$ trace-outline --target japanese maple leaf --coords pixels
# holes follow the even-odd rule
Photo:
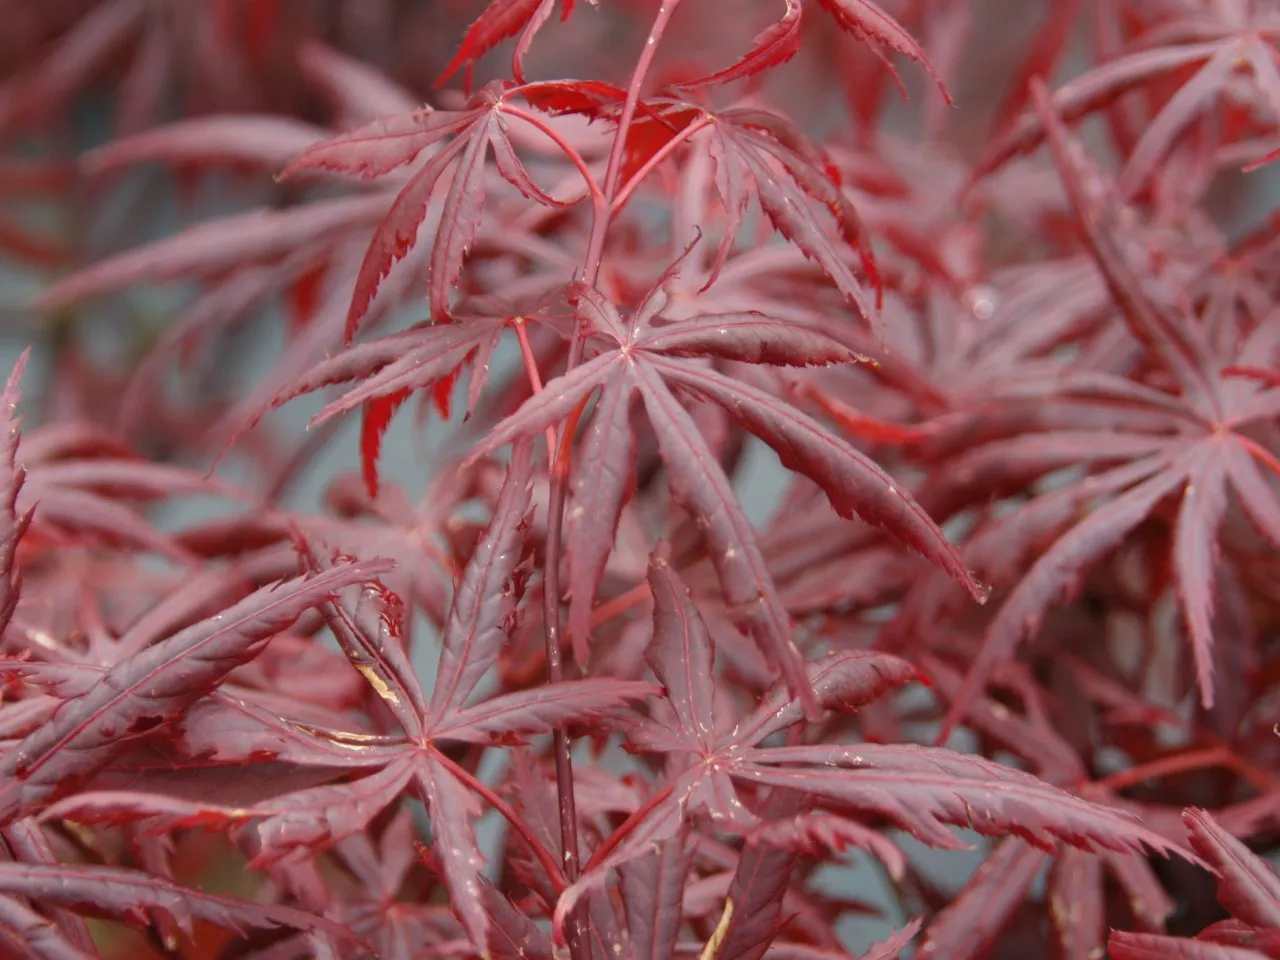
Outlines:
[[[149,794],[83,794],[63,804],[56,813],[78,819],[148,819],[169,829],[188,823],[254,823],[258,844],[252,865],[260,867],[304,857],[306,853],[355,835],[410,789],[428,804],[436,851],[455,907],[475,945],[488,943],[488,913],[478,897],[482,866],[472,821],[480,812],[473,791],[490,800],[494,794],[440,751],[440,744],[504,742],[551,731],[575,722],[605,719],[625,703],[651,696],[657,689],[647,682],[585,679],[510,693],[469,704],[477,685],[491,668],[514,625],[525,578],[521,565],[530,491],[530,446],[519,444],[490,525],[459,580],[445,629],[433,693],[426,697],[394,634],[398,627],[376,604],[363,611],[341,607],[329,612],[342,648],[403,726],[402,735],[371,735],[322,724],[299,725],[292,732],[266,712],[242,703],[226,703],[206,711],[196,731],[201,738],[247,758],[266,752],[295,763],[342,769],[354,779],[289,793],[239,808]],[[540,849],[540,863],[552,878],[561,876],[555,857]]]
[[[254,210],[195,224],[174,235],[117,254],[86,267],[50,287],[35,301],[36,310],[52,311],[142,282],[197,281],[199,293],[167,326],[124,393],[118,418],[125,435],[138,428],[164,390],[164,371],[175,361],[189,362],[203,353],[192,347],[254,317],[276,293],[284,293],[293,307],[288,352],[253,393],[245,396],[212,425],[205,442],[212,446],[224,441],[289,381],[342,344],[353,289],[372,234],[396,198],[395,177],[351,197],[325,197],[286,209]],[[179,170],[242,167],[265,173],[275,171],[309,146],[326,140],[333,132],[281,118],[250,115],[194,118],[126,138],[85,156],[83,166],[97,177],[143,161],[160,161]],[[388,310],[406,297],[418,264],[412,258],[397,265],[381,285],[380,296],[367,306],[366,326],[387,320]],[[358,96],[349,108],[365,120],[367,109],[404,107],[393,90]]]
[[[1034,91],[1069,198],[1078,217],[1085,244],[1101,271],[1127,329],[1173,386],[1172,392],[1100,371],[1065,375],[1049,388],[1070,407],[1107,411],[1097,429],[1072,430],[1067,422],[977,448],[963,458],[973,464],[1032,456],[1048,467],[1064,454],[1075,462],[1091,446],[1109,467],[1089,475],[1082,486],[1071,485],[1038,498],[975,536],[968,549],[969,561],[982,566],[1007,555],[1011,531],[1049,533],[1066,525],[1080,504],[1096,503],[1087,516],[1064,533],[1026,571],[987,629],[983,648],[950,709],[943,729],[949,730],[999,661],[1011,655],[1020,641],[1039,626],[1048,608],[1079,573],[1111,551],[1168,497],[1179,499],[1173,530],[1173,575],[1193,652],[1202,703],[1213,705],[1212,659],[1215,544],[1233,489],[1243,510],[1266,539],[1280,545],[1280,503],[1263,470],[1280,474],[1277,455],[1251,436],[1250,428],[1280,418],[1280,391],[1247,379],[1225,378],[1219,372],[1251,355],[1269,336],[1264,329],[1231,339],[1229,357],[1219,354],[1222,330],[1210,332],[1204,319],[1182,315],[1152,296],[1104,220],[1107,213],[1090,200],[1075,162],[1069,157],[1063,124],[1051,114],[1042,86]]]
[[[200,430],[201,453],[232,435],[238,426],[291,379],[341,344],[350,291],[371,230],[385,213],[394,195],[385,191],[381,195],[341,197],[283,210],[257,210],[197,224],[171,236],[101,260],[47,289],[35,303],[36,310],[56,311],[76,302],[144,282],[196,281],[199,293],[166,327],[124,391],[116,417],[124,436],[133,435],[165,400],[165,374],[176,362],[191,366],[215,351],[195,349],[259,315],[274,295],[295,290],[302,280],[310,285],[306,322],[290,336],[285,357],[248,397],[238,397],[231,409]],[[385,286],[387,295],[370,317],[370,325],[385,319],[387,304],[404,292],[410,273],[397,273]]]
[[[48,720],[0,755],[0,822],[7,823],[36,811],[72,791],[130,746],[130,737],[177,719],[186,708],[213,691],[232,670],[253,658],[267,640],[334,591],[388,569],[388,563],[343,564],[315,577],[303,577],[260,589],[224,612],[179,631],[112,665],[107,671],[72,680],[84,688],[63,701]]]
[[[624,322],[617,310],[594,290],[579,286],[575,291],[593,336],[590,359],[574,370],[551,381],[476,445],[470,457],[479,457],[517,439],[534,436],[562,420],[597,391],[602,391],[576,464],[574,503],[569,511],[571,622],[578,637],[584,637],[584,624],[611,545],[634,468],[635,448],[629,411],[637,400],[642,402],[668,471],[672,494],[703,531],[711,557],[734,615],[749,624],[763,651],[796,696],[809,697],[802,658],[754,532],[725,474],[679,398],[681,394],[718,405],[775,449],[786,466],[809,477],[824,490],[837,513],[879,524],[942,568],[980,597],[981,591],[946,538],[909,496],[877,465],[808,416],[766,392],[718,372],[705,359],[786,366],[840,363],[855,359],[854,353],[817,331],[756,313],[706,314],[675,322],[660,322],[666,295],[657,290]]]
[[[666,560],[657,552],[651,561],[649,581],[654,600],[654,630],[647,660],[667,693],[666,704],[659,702],[653,717],[635,721],[629,736],[635,750],[665,754],[674,768],[666,781],[589,859],[578,882],[567,889],[556,908],[557,932],[580,896],[604,881],[606,874],[672,836],[686,818],[704,811],[719,827],[741,831],[760,821],[738,795],[737,782],[807,794],[816,804],[881,816],[927,843],[946,848],[964,846],[944,825],[955,824],[990,834],[1015,834],[1042,848],[1051,849],[1060,841],[1090,848],[1137,850],[1143,845],[1166,854],[1179,849],[1119,811],[1086,802],[1015,769],[947,750],[906,745],[759,746],[763,741],[805,719],[801,700],[777,690],[758,709],[729,728],[713,707],[714,647],[702,618]],[[805,666],[822,706],[850,711],[914,679],[914,667],[886,654],[859,652],[833,655]]]
[[[1063,844],[1055,853],[1048,871],[1048,894],[1072,909],[1051,911],[1052,933],[1063,956],[1085,956],[1101,950],[1106,938],[1107,883],[1112,881],[1128,892],[1132,901],[1145,904],[1145,917],[1157,912],[1167,897],[1144,855],[1105,850],[1100,857]],[[929,924],[921,950],[924,956],[960,960],[978,956],[1008,928],[1049,858],[1045,852],[1012,839],[997,846],[954,901]],[[964,722],[969,728],[1025,761],[1048,781],[1072,790],[1088,778],[1084,765],[1073,747],[1048,724],[1040,706],[1016,714],[995,699],[980,698],[972,701]],[[945,696],[953,695],[963,677],[935,658],[926,658],[926,668],[932,684]],[[1025,689],[1018,691],[1030,701],[1032,697]]]
[[[881,47],[919,62],[934,80],[948,103],[950,98],[942,79],[936,72],[924,51],[907,30],[872,0],[816,0],[833,17],[840,28],[867,44],[889,69],[897,81],[897,75]]]
[[[770,225],[807,258],[817,263],[866,323],[872,324],[881,298],[880,279],[868,233],[856,209],[841,188],[836,167],[823,151],[781,115],[757,108],[737,107],[712,112],[681,97],[658,97],[645,101],[647,113],[637,118],[628,133],[628,157],[623,178],[636,181],[653,157],[664,155],[686,140],[714,163],[714,185],[724,213],[722,237],[703,289],[709,289],[717,280],[744,224],[748,202],[753,192]],[[857,277],[841,255],[847,246],[859,253],[867,280],[876,292],[876,304],[869,302]],[[835,227],[834,234],[826,222],[829,217]]]
[[[307,264],[342,248],[345,241],[375,227],[395,196],[389,189],[376,189],[359,195],[324,199],[286,209],[260,209],[216,218],[101,260],[48,287],[35,302],[38,310],[50,311],[142,281],[202,280],[215,290],[240,280],[240,274],[269,271],[275,286],[281,287]],[[273,173],[301,152],[333,135],[333,131],[285,118],[250,114],[191,118],[122,138],[85,155],[80,162],[87,175],[103,178],[142,162],[159,162],[180,170],[242,168],[261,174]]]
[[[512,836],[514,856],[509,860],[519,881],[528,886],[547,912],[551,909],[564,885],[553,881],[531,855],[532,842],[552,850],[560,846],[560,827],[558,789],[553,772],[527,749],[514,753],[505,791],[527,825],[527,832]],[[587,766],[575,769],[575,790],[581,846],[585,846],[587,838],[608,832],[613,816],[637,803],[637,791],[624,785],[619,778],[599,768]],[[591,890],[580,913],[585,928],[584,939],[596,945],[593,953],[604,956],[625,952],[629,940],[633,949],[642,949],[645,941],[641,920],[636,922],[634,937],[630,937],[632,913],[627,915],[605,890]],[[680,893],[668,880],[663,889],[654,891],[665,903],[679,910]],[[554,953],[550,937],[540,931],[531,944],[532,949],[545,948],[548,956]],[[672,923],[673,917],[663,916],[664,925]]]
[[[464,109],[455,111],[424,110],[384,119],[305,150],[286,167],[281,176],[287,178],[306,171],[325,170],[370,179],[380,177],[416,160],[425,151],[433,151],[399,192],[373,236],[356,281],[346,324],[348,340],[353,335],[385,276],[415,246],[435,188],[449,169],[454,168],[430,248],[428,298],[435,319],[444,320],[450,316],[450,295],[461,272],[465,255],[475,240],[484,211],[487,156],[492,149],[498,173],[527,198],[549,207],[566,206],[536,185],[513,148],[506,129],[512,116],[536,124],[540,121],[509,103],[505,85],[495,81],[473,96]]]

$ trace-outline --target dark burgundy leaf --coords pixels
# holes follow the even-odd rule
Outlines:
[[[129,745],[127,739],[178,717],[186,707],[210,693],[232,671],[258,654],[267,640],[296,621],[298,617],[350,585],[364,582],[392,568],[386,561],[341,564],[322,574],[302,577],[260,589],[231,608],[159,642],[114,666],[85,693],[63,703],[48,724],[33,732],[0,759],[3,783],[0,787],[0,817],[6,823],[33,812],[68,793]]]
[[[45,865],[0,863],[0,894],[32,897],[42,901],[78,910],[91,915],[144,923],[150,916],[167,916],[190,936],[193,921],[198,919],[232,931],[251,929],[270,930],[286,927],[324,930],[349,940],[351,935],[343,926],[299,910],[278,906],[264,906],[183,888],[137,871],[100,866],[78,865]]]
[[[475,945],[487,944],[489,919],[480,896],[480,885],[484,863],[479,850],[471,820],[479,813],[478,804],[457,779],[434,758],[429,758],[419,768],[418,777],[431,819],[434,849],[442,864],[453,907],[461,919]]]
[[[636,960],[662,960],[672,955],[681,927],[684,889],[693,858],[685,832],[676,837],[659,844],[652,854],[624,865],[619,871],[621,888],[626,908],[627,928],[631,949]]]

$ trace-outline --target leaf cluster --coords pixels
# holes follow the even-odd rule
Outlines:
[[[1280,147],[1280,19],[1262,0],[1049,0],[1005,25],[985,3],[848,0],[489,0],[455,23],[453,4],[74,1],[12,19],[33,38],[0,79],[0,192],[93,226],[90,252],[0,225],[0,250],[50,275],[22,311],[23,337],[38,341],[7,378],[0,414],[0,955],[27,958],[663,958],[812,960],[917,958],[1280,960],[1280,665],[1280,219],[1263,216]],[[111,137],[80,156],[63,155],[72,108],[99,84],[117,106]],[[923,848],[980,851],[977,870],[939,880]],[[157,237],[153,197],[172,189],[182,226]],[[981,63],[1000,46],[1018,52],[995,96]],[[849,877],[883,877],[882,904],[865,903]],[[103,354],[89,340],[105,329],[128,347]],[[885,84],[909,93],[908,123]],[[766,476],[768,509],[746,494]]]

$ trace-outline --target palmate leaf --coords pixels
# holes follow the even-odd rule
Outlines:
[[[306,171],[325,170],[368,179],[383,176],[438,147],[402,187],[374,234],[359,271],[346,322],[346,337],[350,341],[368,310],[380,285],[395,263],[405,257],[415,245],[437,184],[452,167],[452,178],[442,203],[429,258],[428,297],[434,319],[444,321],[450,316],[451,293],[462,269],[463,261],[479,230],[485,203],[485,160],[492,148],[498,172],[527,198],[550,207],[563,206],[533,183],[506,134],[508,120],[502,109],[507,97],[503,85],[495,81],[473,96],[462,111],[419,110],[410,114],[387,118],[314,146],[297,156],[282,172],[284,179]]]
[[[497,426],[470,453],[473,459],[514,440],[536,436],[561,420],[598,389],[605,390],[599,432],[611,438],[624,428],[623,410],[636,395],[642,401],[668,471],[673,497],[691,514],[703,533],[732,613],[750,626],[764,653],[798,697],[809,698],[800,654],[794,645],[789,619],[773,584],[753,530],[725,474],[673,389],[718,404],[777,451],[785,464],[817,482],[841,517],[858,517],[885,528],[960,581],[978,597],[984,595],[950,544],[918,505],[875,464],[804,413],[773,396],[715,372],[693,357],[796,366],[850,362],[858,356],[815,330],[754,313],[700,315],[677,323],[642,323],[643,308],[627,333],[615,308],[604,306],[595,325],[601,352],[567,374],[553,380]],[[605,553],[599,544],[612,544],[630,473],[631,451],[613,452],[604,466],[604,440],[589,439],[582,467],[595,486],[586,502],[600,505],[600,512],[588,515],[585,504],[575,504],[568,515],[587,536],[570,542],[570,591],[576,604],[586,606],[595,595]],[[570,621],[582,629],[582,606]]]
[[[488,914],[478,900],[483,864],[472,823],[481,810],[473,792],[481,789],[471,775],[447,759],[440,747],[449,742],[504,743],[577,722],[610,723],[624,705],[657,694],[654,684],[601,678],[573,681],[468,702],[514,628],[525,577],[521,564],[528,527],[531,475],[531,444],[517,445],[488,528],[461,575],[446,624],[435,688],[423,706],[410,674],[368,638],[378,627],[361,624],[377,606],[364,613],[344,595],[364,581],[358,578],[315,600],[341,606],[332,616],[347,654],[379,697],[392,692],[412,714],[402,722],[409,736],[341,731],[321,723],[283,720],[245,694],[221,702],[216,694],[189,715],[183,742],[198,752],[219,751],[222,761],[240,762],[263,755],[329,772],[322,783],[237,807],[131,791],[88,792],[51,808],[55,814],[84,822],[149,821],[154,831],[194,825],[248,825],[253,831],[252,863],[258,867],[298,866],[312,853],[361,833],[408,792],[417,791],[427,804],[438,861],[460,917],[474,945],[488,943]],[[371,574],[384,570],[365,564]],[[542,862],[556,863],[548,852]]]
[[[330,386],[358,381],[358,385],[322,408],[309,422],[313,428],[362,406],[366,412],[362,421],[361,472],[370,497],[378,495],[378,460],[382,434],[397,406],[416,390],[433,389],[437,398],[447,394],[460,370],[471,369],[469,412],[487,379],[489,361],[511,320],[506,316],[461,315],[449,324],[422,323],[405,330],[357,344],[319,362],[288,383],[238,428],[242,433],[252,428],[270,411],[295,399]]]
[[[1221,43],[1193,43],[1136,51],[1123,57],[1111,60],[1064,85],[1053,94],[1053,109],[1067,122],[1073,122],[1106,107],[1127,92],[1189,65],[1204,63],[1220,50]],[[1029,109],[1020,116],[988,146],[975,166],[972,176],[975,180],[993,172],[1015,157],[1033,151],[1044,141],[1046,130],[1041,118]]]
[[[563,724],[603,716],[628,701],[644,698],[655,692],[651,685],[610,680],[584,680],[496,697],[468,707],[464,704],[497,656],[514,625],[521,589],[518,567],[527,530],[526,516],[530,493],[530,446],[518,444],[486,535],[475,550],[457,588],[445,631],[435,687],[421,720],[421,741],[479,741],[543,733]],[[472,825],[470,792],[430,748],[426,752],[406,743],[403,758],[393,759],[371,786],[362,822],[351,821],[334,831],[332,817],[341,807],[341,790],[359,790],[369,778],[341,788],[326,788],[316,817],[285,812],[298,829],[322,828],[315,842],[331,842],[357,829],[395,799],[411,776],[424,792],[434,830],[446,830],[437,846],[455,904],[474,904],[461,915],[475,944],[487,943],[486,917],[475,896],[482,865]]]
[[[1219,370],[1232,367],[1240,357],[1216,355],[1194,318],[1180,316],[1147,295],[1140,276],[1086,192],[1081,171],[1070,157],[1063,122],[1049,113],[1047,96],[1037,81],[1033,95],[1087,248],[1105,277],[1124,325],[1176,388],[1167,393],[1102,373],[1063,377],[1054,387],[1061,409],[1100,414],[1099,448],[1111,450],[1114,466],[1090,473],[1085,481],[1039,497],[972,537],[968,557],[979,568],[1013,542],[1029,543],[1028,531],[1057,538],[1025,571],[987,629],[983,647],[947,712],[939,737],[942,741],[988,679],[991,669],[1038,629],[1050,607],[1075,589],[1080,574],[1113,550],[1167,498],[1178,497],[1178,513],[1173,527],[1172,572],[1192,652],[1202,704],[1214,704],[1213,665],[1214,570],[1219,536],[1231,491],[1262,537],[1280,545],[1280,502],[1262,470],[1276,470],[1275,455],[1251,437],[1253,428],[1275,420],[1278,413],[1263,384],[1241,379],[1230,385]],[[1074,430],[1042,429],[1026,441],[1051,452],[1056,444],[1074,436]],[[1076,508],[1093,504],[1093,511],[1070,527]],[[1240,354],[1253,351],[1245,338],[1227,346]],[[1008,441],[993,463],[1009,455]],[[1133,444],[1126,455],[1117,442]],[[977,446],[967,456],[982,455]]]
[[[391,568],[387,562],[372,561],[335,566],[321,575],[299,578],[258,590],[228,610],[170,636],[112,667],[88,691],[63,703],[47,724],[37,729],[0,757],[0,821],[7,823],[33,812],[70,792],[128,746],[128,738],[179,717],[186,708],[216,688],[231,671],[252,659],[272,636],[289,626],[302,614],[349,585],[365,581]]]
[[[415,842],[417,831],[412,810],[401,808],[380,831],[370,831],[353,836],[339,845],[333,852],[360,883],[360,889],[342,903],[341,916],[357,934],[364,937],[373,945],[376,955],[387,960],[410,960],[430,947],[442,953],[467,951],[471,948],[452,912],[446,904],[410,903],[412,887],[421,862]],[[513,911],[508,902],[506,922],[514,925]],[[397,903],[397,908],[385,909],[387,903]]]
[[[673,140],[688,140],[706,153],[714,169],[714,185],[724,210],[722,238],[702,290],[714,285],[739,236],[752,192],[768,222],[806,258],[816,262],[867,325],[872,326],[883,298],[882,283],[867,228],[841,185],[838,169],[825,152],[782,115],[761,109],[741,107],[710,111],[686,98],[656,97],[643,102],[647,110],[629,129],[623,177],[630,179],[660,150],[668,149]],[[876,293],[874,304],[869,301],[859,280],[843,257],[846,246],[858,253],[866,282]]]
[[[817,262],[863,320],[872,327],[882,296],[879,274],[867,232],[858,213],[831,174],[834,168],[820,150],[782,118],[761,110],[733,108],[710,115],[709,150],[716,166],[715,183],[726,213],[723,237],[705,287],[711,287],[725,262],[742,226],[750,184],[754,189],[759,206],[774,228],[808,258]],[[876,304],[869,303],[857,278],[842,258],[839,247],[816,213],[820,207],[833,219],[840,239],[860,254],[866,277],[876,293]]]
[[[1081,799],[1014,768],[948,750],[914,745],[845,744],[762,747],[761,742],[806,719],[799,698],[779,690],[752,713],[708,744],[698,715],[707,708],[691,699],[705,696],[705,685],[689,679],[713,674],[712,647],[706,626],[687,592],[659,551],[650,562],[650,589],[655,599],[653,663],[666,688],[673,720],[637,719],[629,734],[635,750],[666,753],[677,772],[592,855],[579,879],[562,894],[555,912],[557,936],[580,898],[603,883],[608,872],[650,852],[654,843],[670,840],[686,820],[705,811],[720,828],[744,833],[761,820],[738,797],[735,783],[774,787],[779,802],[790,797],[885,819],[924,842],[943,848],[965,848],[949,827],[965,827],[987,835],[1022,837],[1040,851],[1051,851],[1063,842],[1089,850],[1154,851],[1196,860],[1195,856],[1118,810]],[[859,652],[834,655],[807,665],[810,682],[823,708],[851,711],[914,679],[912,666],[888,654]],[[782,863],[794,852],[774,851]]]

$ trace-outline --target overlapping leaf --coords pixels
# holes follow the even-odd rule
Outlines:
[[[569,555],[588,550],[587,556],[571,563],[570,591],[579,613],[570,620],[581,629],[582,613],[594,595],[630,477],[630,449],[623,439],[625,413],[637,399],[642,401],[667,468],[673,495],[701,527],[725,595],[735,615],[750,625],[764,652],[796,695],[808,699],[807,684],[789,620],[766,567],[754,532],[726,477],[676,393],[715,402],[776,450],[786,466],[810,478],[824,490],[838,514],[881,525],[981,596],[955,549],[911,497],[871,461],[801,411],[760,390],[716,372],[695,357],[794,366],[849,362],[857,356],[817,331],[757,314],[707,314],[674,323],[649,322],[642,307],[628,329],[614,308],[596,295],[583,293],[601,345],[594,358],[552,382],[499,425],[472,452],[475,457],[523,437],[533,437],[564,418],[597,390],[604,390],[581,465],[590,499],[571,508],[570,517],[590,518],[591,534],[574,538]]]
[[[435,689],[424,705],[411,670],[390,641],[374,639],[384,628],[367,620],[383,618],[384,597],[362,613],[362,602],[343,603],[344,594],[390,565],[339,563],[306,581],[324,584],[307,594],[310,607],[326,603],[341,646],[378,696],[391,706],[410,736],[373,736],[313,725],[279,724],[247,702],[235,705],[251,742],[270,743],[276,756],[297,763],[346,768],[356,779],[312,787],[241,807],[170,799],[158,794],[88,794],[57,809],[59,815],[85,820],[151,819],[168,829],[203,822],[256,823],[256,866],[298,861],[307,851],[328,846],[360,832],[411,788],[417,788],[429,806],[445,878],[465,926],[474,943],[487,943],[489,920],[477,897],[483,867],[471,821],[480,810],[472,793],[476,783],[440,753],[437,743],[452,741],[488,743],[544,733],[565,724],[603,718],[625,704],[654,694],[651,683],[589,679],[501,695],[467,704],[514,627],[526,576],[520,571],[530,493],[530,444],[518,447],[487,533],[475,550],[457,588],[444,635]],[[241,735],[228,725],[237,715],[224,709],[210,713],[198,735],[213,742]],[[29,754],[64,727],[57,714],[48,734],[35,733],[14,757]],[[111,747],[93,742],[74,755],[96,759]],[[51,787],[38,800],[54,799]]]
[[[400,191],[376,231],[360,269],[346,322],[347,339],[353,337],[379,286],[395,262],[405,257],[416,242],[435,188],[451,167],[453,176],[442,203],[429,258],[428,298],[435,319],[444,321],[450,314],[452,289],[482,221],[485,198],[485,162],[491,149],[499,173],[529,199],[553,207],[561,204],[536,185],[514,151],[505,129],[509,121],[502,113],[506,95],[501,84],[495,82],[476,94],[462,111],[424,111],[380,120],[304,151],[285,168],[284,178],[312,170],[326,170],[369,179],[383,176],[438,146]]]
[[[1087,849],[1134,851],[1146,847],[1165,854],[1191,855],[1121,812],[1080,799],[1013,768],[947,750],[908,745],[759,746],[763,740],[805,719],[799,699],[779,692],[727,732],[710,737],[699,717],[706,712],[704,677],[712,677],[714,650],[707,630],[688,593],[659,553],[650,564],[650,588],[655,598],[654,645],[649,661],[666,689],[671,708],[670,719],[638,720],[630,735],[637,749],[661,751],[675,763],[673,776],[589,861],[580,880],[566,891],[556,909],[558,930],[581,895],[603,882],[607,871],[648,852],[654,843],[670,839],[685,819],[704,811],[722,828],[744,831],[761,819],[741,801],[734,783],[765,785],[839,809],[883,818],[927,843],[948,849],[965,846],[947,827],[964,826],[989,835],[1013,834],[1046,851],[1063,841]],[[888,654],[847,653],[808,664],[809,678],[823,707],[852,711],[914,678],[914,669]]]
[[[1191,68],[1189,79],[1167,98],[1131,150],[1119,184],[1122,194],[1131,196],[1147,184],[1158,163],[1197,118],[1218,101],[1242,67],[1246,67],[1259,94],[1274,115],[1280,104],[1280,75],[1275,62],[1275,50],[1266,40],[1245,30],[1232,31],[1227,24],[1198,24],[1201,42],[1170,43],[1138,49],[1098,66],[1065,85],[1053,95],[1054,111],[1070,122],[1100,111],[1126,93]],[[1036,148],[1049,134],[1041,114],[1028,109],[991,145],[975,171],[979,176],[995,170],[1011,158]]]
[[[1226,388],[1218,371],[1236,360],[1234,356],[1213,361],[1213,351],[1199,327],[1148,295],[1136,270],[1101,220],[1102,214],[1086,193],[1082,174],[1070,158],[1061,120],[1044,114],[1057,162],[1090,251],[1106,279],[1127,327],[1179,389],[1171,394],[1115,377],[1094,373],[1074,382],[1066,377],[1056,387],[1059,398],[1083,409],[1099,404],[1107,416],[1098,444],[1112,447],[1115,467],[1090,475],[1084,488],[1073,486],[1042,496],[984,532],[970,547],[970,560],[981,566],[984,552],[1000,549],[1019,524],[1048,522],[1048,530],[1062,527],[1074,502],[1098,502],[1093,511],[1061,535],[1026,571],[988,628],[983,650],[952,704],[943,730],[951,728],[997,663],[1040,625],[1047,610],[1081,572],[1111,552],[1168,497],[1179,497],[1179,509],[1173,532],[1173,572],[1193,653],[1202,703],[1214,704],[1212,645],[1215,547],[1231,489],[1262,535],[1280,545],[1280,503],[1263,470],[1275,470],[1275,458],[1249,434],[1252,426],[1276,416],[1257,385]],[[1067,440],[1072,430],[1036,433],[1035,446],[1051,450],[1055,439]],[[1042,90],[1037,95],[1042,114],[1049,109]],[[1126,452],[1115,447],[1121,437],[1132,446]],[[1246,341],[1230,344],[1233,350],[1249,350]]]
[[[213,690],[234,669],[253,658],[267,640],[294,622],[300,615],[347,586],[364,581],[390,568],[386,563],[372,562],[342,564],[318,576],[304,577],[259,590],[225,612],[172,635],[112,667],[84,693],[63,703],[47,724],[32,732],[0,758],[4,786],[0,786],[0,820],[7,823],[33,812],[67,794],[128,746],[128,739],[179,717],[185,709]]]
[[[820,266],[865,322],[873,326],[882,295],[878,269],[865,226],[850,200],[831,177],[828,163],[816,147],[781,117],[760,110],[737,108],[718,112],[711,117],[711,141],[708,148],[716,164],[715,184],[726,214],[723,236],[706,286],[714,282],[740,232],[751,185],[762,211],[779,233]],[[823,208],[834,222],[840,241],[860,254],[867,282],[876,292],[876,303],[869,302],[859,281],[841,255],[840,247],[816,214]]]
[[[139,871],[99,866],[54,864],[0,863],[0,944],[6,940],[14,957],[65,958],[87,956],[52,930],[45,918],[23,906],[21,898],[72,909],[87,915],[145,924],[152,916],[168,918],[190,937],[193,933],[193,921],[198,920],[232,931],[294,929],[324,930],[350,942],[352,936],[343,926],[294,908],[261,905],[184,888]]]

